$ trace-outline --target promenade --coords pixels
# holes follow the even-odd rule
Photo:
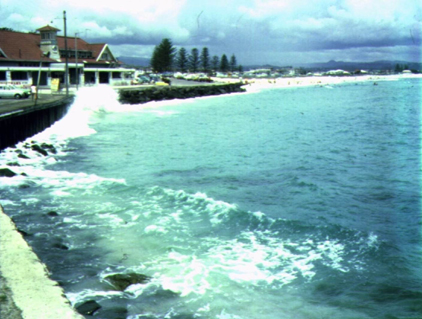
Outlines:
[[[33,100],[31,97],[24,99],[0,99],[0,117],[6,116],[12,114],[20,113],[24,111],[37,105],[39,106],[44,104],[48,104],[62,100],[66,98],[66,95],[64,91],[53,95],[49,89],[41,89],[37,101]],[[189,81],[180,79],[172,79],[171,86],[181,87],[188,86],[195,86],[202,85],[204,86],[215,85],[215,83],[206,83],[193,81]],[[145,89],[155,87],[155,85],[138,85],[134,86],[117,87],[114,89]],[[76,89],[71,87],[69,93],[71,95],[75,95]]]
[[[25,99],[0,99],[0,117],[6,116],[10,114],[15,114],[23,112],[35,106],[42,106],[43,104],[47,104],[65,99],[66,98],[65,94],[60,94],[54,95],[46,93],[39,95],[37,102],[30,97]]]

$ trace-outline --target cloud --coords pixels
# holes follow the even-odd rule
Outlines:
[[[345,58],[358,58],[360,51],[364,59],[371,59],[371,51],[375,59],[386,53],[391,58],[405,56],[414,60],[420,59],[422,23],[422,5],[419,0],[390,0],[386,3],[378,0],[322,0],[316,1],[296,0],[215,0],[206,2],[194,0],[160,0],[135,3],[130,0],[121,0],[112,5],[106,1],[67,0],[55,2],[45,0],[35,1],[24,0],[18,3],[11,0],[0,0],[0,19],[2,26],[21,31],[32,31],[44,25],[51,24],[63,30],[63,9],[67,12],[68,34],[72,35],[76,32],[91,42],[107,42],[115,50],[126,52],[128,47],[145,46],[147,50],[139,49],[140,54],[144,54],[166,37],[171,39],[176,46],[183,46],[187,48],[208,46],[211,55],[236,54],[239,62],[248,63],[258,62],[261,58],[269,63],[294,59],[309,59],[311,54],[324,60],[334,54]]]

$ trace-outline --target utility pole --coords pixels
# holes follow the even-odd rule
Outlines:
[[[79,78],[78,62],[78,58],[77,43],[77,37],[78,33],[75,33],[75,56],[76,72],[76,90],[78,90]]]
[[[63,11],[64,27],[64,31],[65,49],[65,78],[66,92],[66,96],[70,95],[69,94],[69,88],[68,77],[69,73],[68,66],[68,55],[67,38],[67,34],[66,15],[66,11]]]

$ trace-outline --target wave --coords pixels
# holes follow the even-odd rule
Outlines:
[[[310,288],[328,276],[341,278],[351,283],[356,276],[365,276],[371,266],[368,262],[372,256],[378,252],[380,242],[376,234],[358,232],[335,225],[315,226],[303,222],[269,218],[265,213],[245,211],[234,204],[214,199],[201,192],[193,193],[156,186],[151,188],[131,190],[130,200],[124,200],[124,208],[117,203],[87,208],[87,212],[73,223],[72,227],[78,226],[80,237],[85,224],[97,225],[92,229],[85,230],[92,235],[93,230],[98,236],[95,241],[96,253],[102,255],[103,270],[95,276],[98,282],[86,287],[82,279],[67,295],[73,305],[93,298],[103,303],[126,300],[135,313],[147,313],[151,309],[151,315],[164,317],[167,310],[174,307],[174,311],[183,312],[181,303],[189,305],[189,313],[211,314],[215,317],[229,315],[224,309],[232,309],[230,299],[223,297],[236,294],[236,304],[242,304],[245,310],[237,312],[238,318],[247,318],[248,300],[253,296],[272,309],[277,306],[268,297],[267,291],[283,292],[287,289]],[[146,275],[152,279],[146,284],[136,284],[119,293],[105,289],[104,278],[111,274],[132,272]],[[257,292],[263,292],[262,300],[257,296]],[[138,304],[141,310],[133,309]]]
[[[310,281],[318,274],[318,267],[322,265],[338,272],[358,271],[364,267],[362,262],[356,263],[365,253],[376,248],[377,237],[372,234],[364,235],[351,232],[345,236],[331,229],[316,235],[310,231],[310,227],[297,228],[295,224],[280,219],[274,220],[259,212],[249,212],[240,210],[236,205],[213,199],[202,193],[190,194],[180,190],[176,191],[159,187],[154,187],[148,191],[144,199],[132,202],[132,212],[145,212],[137,216],[134,228],[143,235],[143,241],[158,240],[162,245],[170,247],[167,253],[157,255],[153,254],[150,260],[143,262],[142,267],[155,274],[156,282],[160,282],[162,288],[176,292],[183,296],[194,294],[202,295],[219,283],[224,282],[229,286],[239,283],[255,286],[274,285],[278,287],[290,284],[298,279]],[[358,246],[362,250],[354,256],[350,252],[356,250]],[[138,229],[139,224],[145,225],[142,230]],[[291,236],[292,232],[300,235]]]

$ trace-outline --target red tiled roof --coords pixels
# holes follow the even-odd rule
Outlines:
[[[0,30],[0,61],[40,61],[42,54],[40,47],[41,35],[34,33],[26,33],[10,31]],[[78,58],[78,61],[86,61],[90,63],[103,63],[106,61],[97,61],[99,55],[106,45],[105,43],[97,44],[91,44],[80,38],[76,38],[77,46],[78,51],[92,51],[92,58]],[[67,37],[67,44],[68,50],[75,50],[75,37]],[[59,49],[64,50],[65,46],[65,40],[64,36],[57,36],[57,41]],[[43,61],[57,62],[55,60],[43,57]],[[47,26],[38,30],[44,29],[48,27],[53,29],[53,27]],[[5,53],[6,57],[1,56],[1,52]]]
[[[40,35],[32,33],[23,33],[10,31],[6,31],[0,30],[0,48],[5,54],[7,58],[1,57],[0,60],[9,60],[32,61],[39,61],[41,57],[41,51],[39,47],[40,39]]]
[[[56,28],[49,25],[45,26],[36,30],[37,31],[61,31],[61,30]]]

